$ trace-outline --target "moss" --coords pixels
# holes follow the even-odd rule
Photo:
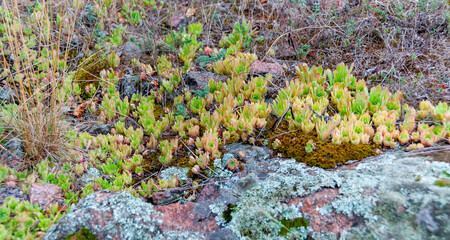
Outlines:
[[[160,104],[156,104],[155,103],[153,112],[156,120],[161,120],[161,116],[164,116],[165,114],[163,108]]]
[[[85,95],[85,86],[88,84],[93,83],[97,86],[99,82],[100,76],[100,72],[105,69],[109,68],[108,62],[105,56],[101,52],[97,52],[97,53],[80,61],[81,64],[78,66],[73,79],[77,83],[79,83],[82,91],[82,95]]]
[[[438,179],[440,180],[436,180],[434,183],[435,186],[444,187],[450,187],[450,179]]]
[[[81,228],[78,232],[67,236],[65,239],[68,240],[97,240],[97,238],[92,234],[90,230],[85,228]]]
[[[280,236],[284,236],[288,234],[292,228],[297,228],[302,227],[307,228],[309,224],[305,218],[298,218],[287,220],[289,219],[283,218],[281,221],[282,226],[280,231],[279,234]]]
[[[332,143],[330,139],[323,142],[317,139],[317,135],[314,131],[308,134],[305,134],[300,130],[288,133],[289,131],[287,122],[284,122],[279,125],[278,132],[272,132],[268,134],[269,142],[269,147],[277,153],[282,153],[284,157],[290,157],[295,159],[300,162],[303,162],[310,166],[314,166],[324,168],[332,168],[339,164],[344,164],[350,160],[360,160],[367,157],[375,155],[375,151],[376,145],[361,144],[355,145],[350,143],[337,145]],[[305,150],[305,145],[309,140],[313,140],[316,144],[316,147],[314,151],[308,154]],[[281,140],[281,144],[274,150],[272,144],[275,139]],[[283,132],[287,134],[279,134]]]
[[[228,203],[227,208],[223,213],[223,217],[226,223],[229,223],[232,219],[232,213],[236,211],[237,210],[236,206],[238,205],[233,204],[229,204]]]

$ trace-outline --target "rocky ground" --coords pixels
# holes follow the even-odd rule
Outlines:
[[[228,152],[223,158],[215,161],[215,166],[222,166],[191,201],[171,203],[177,201],[177,196],[184,189],[172,189],[154,196],[156,205],[133,197],[128,192],[97,192],[86,197],[54,226],[48,232],[44,239],[60,239],[86,229],[99,239],[299,239],[303,238],[324,239],[444,239],[450,234],[449,224],[450,210],[448,201],[450,197],[450,188],[437,185],[441,181],[447,181],[450,168],[448,151],[444,153],[440,159],[448,162],[432,161],[430,157],[410,156],[402,152],[390,152],[330,170],[310,167],[291,159],[272,157],[269,148],[238,144],[227,145]],[[242,151],[245,155],[245,165],[243,170],[234,175],[223,167],[228,158],[235,157]],[[183,169],[176,169],[173,173],[177,172],[182,179]],[[31,190],[30,200],[35,198]]]
[[[328,169],[313,167],[273,152],[268,147],[251,145],[247,141],[221,146],[221,158],[210,161],[208,169],[193,176],[192,167],[176,167],[182,164],[161,164],[156,160],[143,176],[133,172],[133,182],[125,185],[134,192],[106,190],[94,180],[113,181],[118,175],[105,173],[100,164],[94,165],[87,155],[97,147],[77,149],[69,161],[82,167],[80,175],[73,167],[66,172],[62,163],[41,171],[42,166],[23,166],[30,156],[25,150],[26,142],[21,134],[11,134],[1,139],[0,160],[0,240],[4,231],[13,234],[20,229],[38,239],[321,239],[447,239],[450,234],[450,187],[450,147],[441,141],[432,147],[413,152],[404,152],[406,145],[378,154],[388,148],[376,148],[378,155]],[[368,87],[380,85],[393,91],[402,90],[404,95],[401,103],[417,106],[421,100],[450,102],[449,40],[450,18],[448,2],[423,0],[413,1],[305,0],[207,1],[160,1],[152,9],[142,1],[122,1],[102,12],[107,1],[84,0],[85,6],[79,11],[72,37],[69,70],[74,82],[83,87],[79,94],[70,93],[70,98],[60,109],[71,129],[94,136],[116,133],[117,115],[111,120],[102,120],[100,110],[107,90],[100,73],[104,69],[116,74],[118,98],[154,95],[165,78],[132,63],[139,61],[159,71],[158,57],[166,55],[177,72],[185,65],[180,59],[181,46],[190,42],[183,40],[188,24],[203,23],[203,33],[198,39],[202,44],[191,67],[180,73],[181,84],[175,94],[164,94],[163,104],[158,103],[157,119],[167,113],[176,94],[202,92],[211,80],[225,82],[234,76],[215,72],[208,66],[201,64],[200,57],[218,57],[210,51],[224,49],[219,42],[233,32],[234,24],[246,19],[250,21],[251,44],[245,48],[245,52],[257,54],[258,60],[250,64],[244,80],[270,73],[272,77],[264,97],[267,103],[274,101],[287,80],[297,78],[295,67],[305,64],[334,69],[341,62],[354,66],[352,74],[359,79],[365,79]],[[163,187],[149,196],[139,197],[139,184],[155,179],[169,182],[176,175],[182,184],[173,188]],[[2,77],[0,84],[0,103],[20,104],[20,93]],[[35,211],[21,209],[20,214],[4,212],[11,198],[41,207]],[[8,215],[13,221],[26,219],[25,214],[47,216],[30,224],[21,223],[6,229]],[[85,82],[101,82],[95,93],[88,97]],[[141,128],[135,117],[128,116],[124,121],[127,127]],[[242,167],[231,172],[227,162],[237,158]],[[24,16],[30,1],[18,1]],[[189,147],[180,144],[179,156],[188,154]],[[160,140],[176,137],[169,128]],[[117,65],[109,59],[110,53],[119,58]],[[176,41],[168,41],[170,34],[180,34]],[[3,53],[1,63],[12,60]],[[124,26],[126,30],[119,34],[114,32]],[[132,6],[122,7],[128,2],[139,3]],[[133,24],[131,16],[141,16]],[[119,41],[113,44],[113,34]],[[146,132],[145,143],[150,139]],[[257,139],[262,135],[254,133]],[[47,225],[39,226],[45,220]]]

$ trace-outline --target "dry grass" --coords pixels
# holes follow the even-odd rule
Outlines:
[[[43,1],[40,9],[32,9],[36,12],[27,18],[22,18],[23,7],[16,0],[11,3],[3,2],[3,10],[9,11],[10,15],[4,14],[1,19],[6,27],[3,36],[8,39],[7,44],[1,51],[3,58],[2,66],[6,84],[17,94],[18,106],[10,111],[2,114],[1,119],[7,130],[5,138],[16,137],[20,139],[25,146],[26,154],[25,158],[19,165],[30,166],[43,159],[48,158],[59,161],[65,153],[66,147],[63,136],[66,128],[62,119],[62,107],[65,103],[57,100],[60,87],[60,83],[66,74],[64,67],[67,61],[68,56],[67,52],[62,52],[63,44],[69,44],[73,25],[67,22],[57,25],[54,18],[58,13],[61,17],[65,15],[64,9],[68,2],[62,1]],[[31,40],[37,44],[30,44]],[[42,70],[41,66],[48,66]],[[26,27],[28,32],[24,33]],[[67,39],[64,43],[62,39]]]
[[[332,1],[287,0],[269,1],[252,0],[208,1],[201,0],[186,2],[177,0],[168,2],[169,6],[155,12],[143,21],[143,26],[129,27],[127,37],[137,39],[142,38],[151,45],[148,50],[151,56],[158,56],[162,54],[177,54],[169,51],[161,44],[166,34],[172,30],[168,23],[174,14],[185,13],[190,9],[195,9],[195,15],[186,18],[185,24],[200,22],[204,24],[204,33],[201,40],[205,46],[217,47],[220,39],[232,31],[234,23],[244,18],[253,22],[253,27],[258,31],[256,38],[261,40],[253,43],[250,49],[262,60],[287,65],[287,78],[295,72],[293,66],[300,62],[332,69],[341,62],[355,65],[354,76],[365,79],[371,86],[380,84],[395,91],[400,90],[404,92],[407,102],[413,105],[424,99],[434,101],[449,101],[450,73],[448,66],[450,62],[450,44],[448,40],[450,24],[450,15],[449,4],[444,0],[410,0],[344,1],[344,7],[327,8],[323,3]],[[268,56],[268,51],[272,46],[275,56]],[[284,85],[283,78],[275,84]],[[155,62],[154,58],[149,60]]]

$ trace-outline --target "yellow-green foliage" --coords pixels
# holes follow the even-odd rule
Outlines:
[[[257,56],[255,54],[247,53],[241,53],[239,52],[234,55],[230,55],[226,56],[224,60],[217,61],[212,64],[212,69],[217,73],[224,75],[242,75],[246,76],[250,70],[250,66],[253,62],[257,60]]]
[[[58,211],[58,204],[52,206],[48,209],[44,210],[37,206],[32,204],[28,201],[20,201],[14,198],[9,197],[8,196],[0,207],[0,239],[37,239],[40,232],[46,232],[51,226],[55,222],[62,216]]]

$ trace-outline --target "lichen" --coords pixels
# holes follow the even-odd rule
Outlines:
[[[178,179],[182,181],[186,181],[188,178],[188,173],[189,169],[187,168],[175,167],[171,167],[164,170],[162,170],[160,174],[160,178],[164,180],[170,180],[175,175],[177,175]]]
[[[449,189],[433,185],[444,170],[448,171],[450,167],[448,163],[438,162],[430,162],[423,158],[409,158],[400,156],[396,153],[390,153],[367,159],[352,170],[341,169],[337,171],[329,171],[315,167],[307,168],[304,163],[299,163],[294,160],[270,159],[269,177],[257,180],[251,188],[241,191],[236,180],[233,188],[221,187],[239,195],[239,201],[233,211],[231,221],[227,224],[221,214],[222,224],[229,228],[242,239],[279,239],[306,238],[309,232],[316,239],[337,239],[336,234],[312,232],[311,226],[292,229],[286,236],[280,236],[281,228],[278,219],[290,219],[303,218],[307,220],[313,216],[300,212],[300,206],[290,206],[284,203],[286,199],[300,197],[317,192],[324,187],[338,188],[340,195],[331,202],[317,209],[322,215],[327,215],[333,212],[343,213],[351,217],[356,217],[362,221],[361,225],[341,234],[349,239],[377,239],[392,233],[399,239],[405,239],[412,235],[418,234],[417,239],[423,239],[432,236],[438,238],[449,234],[446,228],[450,218],[448,210]],[[429,214],[422,213],[419,221],[417,218],[426,206],[430,206]],[[215,211],[221,213],[229,210],[225,204]],[[418,173],[422,179],[419,183],[415,181]]]
[[[107,236],[119,236],[123,239],[137,239],[143,236],[147,239],[154,239],[161,234],[157,226],[161,225],[162,221],[156,217],[161,214],[153,210],[153,205],[144,202],[140,199],[136,199],[129,192],[117,192],[101,202],[96,202],[97,194],[90,194],[85,198],[56,224],[52,226],[45,236],[45,240],[58,239],[76,233],[83,227],[91,231],[94,235],[101,232],[107,234]],[[97,213],[108,212],[112,213],[111,219],[105,224],[87,224],[97,221],[94,219],[99,217],[88,212],[95,212]]]

